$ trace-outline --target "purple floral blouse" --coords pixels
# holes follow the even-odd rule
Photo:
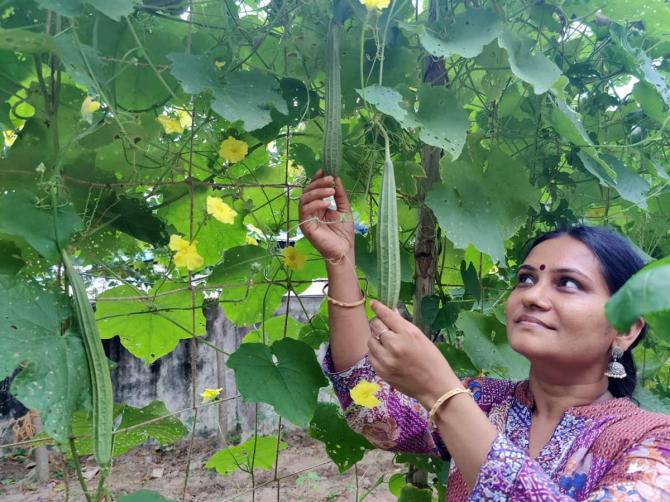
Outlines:
[[[591,405],[568,408],[551,438],[535,459],[528,454],[528,437],[531,421],[532,398],[527,381],[516,382],[483,378],[465,379],[464,384],[473,392],[474,398],[498,431],[471,494],[453,461],[450,468],[446,499],[450,502],[475,501],[589,501],[593,502],[670,501],[670,417],[641,410],[628,398],[617,398]],[[338,372],[334,371],[329,349],[323,362],[324,371],[331,381],[350,427],[364,436],[378,448],[398,452],[437,455],[447,460],[448,454],[437,430],[427,425],[427,412],[417,401],[395,390],[377,376],[366,355],[351,368]],[[353,404],[349,390],[362,380],[375,382],[382,387],[376,394],[382,405],[369,409]]]

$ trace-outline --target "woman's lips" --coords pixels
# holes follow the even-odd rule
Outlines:
[[[517,323],[525,325],[536,326],[538,325],[544,328],[553,330],[556,329],[549,325],[538,318],[530,315],[524,314],[517,319]]]

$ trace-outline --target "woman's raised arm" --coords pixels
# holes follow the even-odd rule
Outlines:
[[[361,299],[361,292],[356,274],[354,248],[354,228],[350,205],[340,178],[326,177],[320,169],[312,181],[304,190],[300,200],[300,226],[304,235],[321,254],[326,261],[328,276],[328,295],[339,302],[354,303]],[[367,343],[371,335],[364,306],[343,307],[329,302],[329,317],[331,352],[334,368],[338,371],[351,367],[367,354]],[[329,208],[330,202],[324,199],[333,195],[337,206],[335,210]]]

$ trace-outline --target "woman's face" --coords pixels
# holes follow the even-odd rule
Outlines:
[[[602,375],[616,332],[609,324],[605,316],[605,306],[610,294],[598,261],[589,249],[579,241],[569,236],[561,236],[541,243],[534,248],[519,269],[517,283],[508,300],[506,307],[507,331],[509,341],[513,349],[527,357],[534,365],[538,364],[545,368],[557,369],[559,373],[573,370],[571,374],[593,370],[595,375]]]

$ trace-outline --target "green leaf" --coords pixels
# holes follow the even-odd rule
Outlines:
[[[639,402],[641,408],[652,412],[661,413],[666,415],[670,413],[670,401],[666,398],[661,397],[638,384],[636,387],[632,397]]]
[[[508,29],[504,29],[498,40],[499,46],[503,48],[507,51],[510,65],[513,73],[522,80],[532,85],[536,94],[541,94],[549,90],[558,81],[562,74],[558,67],[538,50],[534,52],[535,46],[535,42],[528,38],[519,36]]]
[[[75,17],[80,15],[83,10],[82,0],[36,0],[39,7],[46,10],[50,10],[63,16],[70,17]]]
[[[107,64],[101,57],[101,55],[96,49],[77,40],[73,34],[69,32],[64,32],[56,36],[54,40],[59,52],[61,61],[65,67],[69,76],[77,83],[91,90],[92,93],[96,93],[97,89],[95,80],[99,78],[104,74]]]
[[[8,29],[0,28],[0,49],[24,53],[33,54],[48,52],[55,49],[52,37],[44,33],[38,33],[22,29]]]
[[[276,456],[277,450],[283,450],[287,448],[288,444],[282,441],[277,446],[277,440],[276,436],[252,436],[245,442],[237,446],[232,446],[218,451],[213,455],[209,459],[205,465],[206,469],[215,469],[221,476],[226,476],[237,470],[241,466],[249,470],[253,467],[268,470],[273,467]]]
[[[474,377],[480,373],[480,369],[475,366],[465,352],[453,346],[443,342],[441,342],[436,344],[436,345],[459,378]]]
[[[167,282],[150,289],[146,294],[137,291],[129,286],[119,286],[106,291],[97,298],[96,319],[101,338],[107,339],[118,335],[123,346],[131,353],[149,364],[173,350],[181,339],[190,338],[193,312],[191,293],[180,284]],[[204,334],[204,319],[201,309],[203,301],[202,292],[196,292],[195,303],[196,335],[200,336]],[[147,295],[149,300],[138,300],[133,298]],[[174,293],[169,293],[178,288],[184,290]],[[118,298],[113,300],[107,298]]]
[[[110,18],[116,21],[131,14],[134,10],[136,2],[135,0],[84,0],[90,5]]]
[[[459,156],[464,145],[468,128],[470,124],[466,113],[458,103],[453,92],[444,87],[425,85],[419,87],[417,98],[419,102],[419,107],[416,115],[412,110],[413,104],[406,103],[402,95],[394,89],[377,85],[373,85],[362,89],[357,90],[358,94],[380,111],[395,118],[404,128],[411,129],[420,128],[419,135],[421,140],[430,145],[442,148],[454,159]]]
[[[668,26],[670,26],[670,7],[665,0],[647,0],[642,4],[625,0],[599,0],[589,4],[589,11],[593,12],[598,9],[602,9],[602,14],[621,24],[629,24],[635,21],[642,21],[644,25],[644,29],[647,34],[668,39]]]
[[[670,343],[670,297],[666,292],[670,279],[670,256],[649,264],[630,278],[608,301],[605,309],[608,320],[619,332],[627,332],[632,324],[642,317],[646,318],[656,333],[668,343]]]
[[[264,343],[263,333],[267,338],[267,345],[271,345],[276,341],[280,340],[285,337],[294,339],[298,339],[301,331],[301,329],[306,326],[289,316],[287,319],[284,315],[270,318],[266,321],[256,330],[250,332],[243,338],[242,343]]]
[[[514,380],[522,380],[528,377],[530,366],[528,360],[512,350],[506,339],[506,327],[493,316],[486,316],[474,311],[462,311],[456,323],[457,328],[464,332],[463,349],[474,364],[483,369],[489,369],[502,370],[505,376]]]
[[[70,433],[71,416],[78,407],[89,404],[90,385],[87,361],[82,339],[71,331],[61,337],[61,324],[72,316],[67,297],[59,291],[49,289],[29,279],[0,276],[0,376],[0,380],[10,376],[17,367],[22,367],[20,373],[14,378],[10,391],[26,408],[38,410],[42,420],[44,432],[62,444],[66,443]]]
[[[432,490],[429,488],[420,488],[410,483],[409,483],[401,488],[399,499],[398,497],[398,502],[432,502],[433,499],[432,494]]]
[[[240,283],[256,277],[262,277],[264,272],[268,267],[274,258],[264,247],[251,245],[239,246],[227,249],[224,253],[222,262],[213,269],[208,279],[208,284],[222,285]]]
[[[299,339],[307,344],[315,350],[319,349],[322,344],[329,341],[330,328],[326,317],[325,317],[318,314],[311,318],[309,323],[305,324],[300,331],[298,339]]]
[[[464,259],[460,266],[460,270],[466,294],[472,295],[477,301],[481,301],[481,287],[476,269],[473,263],[470,263],[466,268],[466,263]]]
[[[405,474],[401,473],[393,473],[389,479],[388,483],[389,491],[397,498],[400,496],[402,488],[407,484],[407,480]]]
[[[269,403],[278,414],[299,426],[306,426],[314,415],[319,387],[326,386],[327,382],[317,361],[313,349],[308,344],[288,338],[276,342],[270,347],[258,343],[243,344],[228,358],[227,365],[234,370],[238,390],[247,401]]]
[[[648,56],[644,50],[631,46],[628,41],[628,32],[626,28],[613,24],[610,28],[613,40],[622,48],[627,58],[630,67],[637,77],[651,85],[662,99],[666,106],[670,106],[670,90],[665,78],[656,68],[652,59]]]
[[[272,120],[269,108],[273,108],[283,115],[288,115],[288,109],[286,103],[280,94],[276,91],[277,83],[269,74],[254,70],[253,71],[232,73],[227,76],[223,89],[215,93],[215,99],[212,105],[212,109],[228,121],[233,122],[241,121],[246,131],[253,131],[269,124]]]
[[[332,403],[318,403],[314,416],[310,424],[309,433],[311,437],[324,442],[327,454],[338,467],[340,474],[345,472],[363,458],[366,450],[371,450],[375,448],[366,438],[352,430],[349,426],[337,405]]]
[[[650,186],[648,182],[638,174],[627,167],[621,160],[606,154],[600,156],[601,162],[605,162],[616,174],[616,180],[614,180],[602,169],[601,164],[584,152],[580,151],[578,156],[586,170],[597,178],[602,185],[615,189],[623,199],[631,202],[646,210],[648,194]]]
[[[459,105],[454,94],[445,87],[426,85],[421,85],[418,92],[419,107],[417,117],[421,125],[419,136],[422,141],[429,145],[440,147],[454,159],[459,157],[466,140],[466,136],[470,123],[467,115],[463,108]]]
[[[21,257],[21,251],[14,242],[6,240],[0,240],[0,275],[14,275],[25,265],[25,261]]]
[[[12,192],[0,194],[0,233],[22,238],[29,244],[41,255],[54,263],[59,255],[59,248],[67,245],[74,234],[82,228],[80,218],[70,204],[60,207],[55,210],[38,208],[36,198],[28,192]],[[54,225],[54,217],[56,217],[56,225]],[[58,238],[58,244],[56,240],[56,233]]]
[[[414,103],[408,103],[402,95],[394,89],[375,84],[362,89],[357,89],[358,94],[381,112],[394,118],[402,126],[407,129],[413,129],[419,127],[420,125],[412,109]]]
[[[131,449],[144,444],[149,440],[152,439],[162,446],[175,443],[187,435],[188,429],[179,419],[173,416],[168,416],[170,412],[162,401],[155,400],[141,408],[136,408],[126,404],[116,405],[114,411],[116,430],[121,431],[114,434],[112,456],[117,457],[123,455]],[[90,436],[91,420],[90,413],[80,410],[74,414],[72,422],[72,433],[77,437],[76,446],[79,455],[87,455],[93,452],[92,440]],[[133,427],[126,431],[122,429]],[[142,424],[151,421],[150,423]]]
[[[581,150],[587,154],[600,166],[601,170],[608,178],[612,183],[616,178],[616,172],[605,162],[600,157],[591,139],[583,125],[580,116],[561,99],[554,99],[552,107],[545,116],[550,125],[566,140],[580,147]]]
[[[167,54],[167,58],[172,62],[171,73],[180,83],[185,93],[192,94],[197,94],[201,92],[208,91],[214,93],[220,86],[216,73],[216,68],[212,60],[207,56],[178,53]]]
[[[153,211],[143,199],[120,196],[114,194],[101,204],[105,209],[103,216],[105,221],[109,221],[111,226],[137,239],[159,247],[167,245],[169,240],[167,229],[165,223],[154,215]]]
[[[645,81],[640,81],[635,84],[632,93],[634,98],[640,105],[645,114],[652,118],[661,125],[668,116],[667,109],[668,108],[653,85]]]
[[[139,491],[123,496],[117,500],[120,502],[177,502],[176,499],[167,499],[165,498],[157,492],[152,490],[139,490]]]
[[[486,45],[498,37],[502,30],[502,22],[494,10],[490,9],[470,9],[463,13],[455,16],[451,25],[445,28],[446,34],[446,40],[435,36],[423,24],[417,28],[421,44],[430,54],[447,59],[454,55],[458,55],[465,58],[472,58],[478,56]]]
[[[276,91],[277,83],[271,76],[257,70],[236,72],[227,74],[223,85],[219,84],[213,62],[208,57],[173,53],[167,56],[173,63],[171,72],[180,82],[185,92],[192,94],[208,91],[213,95],[212,109],[228,121],[232,122],[241,121],[246,131],[253,131],[261,128],[272,122],[270,108],[273,108],[283,115],[290,115],[285,99]]]
[[[465,249],[471,244],[494,259],[504,262],[505,254],[504,242],[513,236],[526,220],[528,209],[537,205],[538,191],[528,183],[526,169],[518,161],[496,149],[489,152],[486,159],[486,172],[482,171],[483,166],[464,159],[445,164],[446,172],[443,177],[444,182],[433,186],[426,196],[426,203],[436,216],[439,224],[456,248]]]

